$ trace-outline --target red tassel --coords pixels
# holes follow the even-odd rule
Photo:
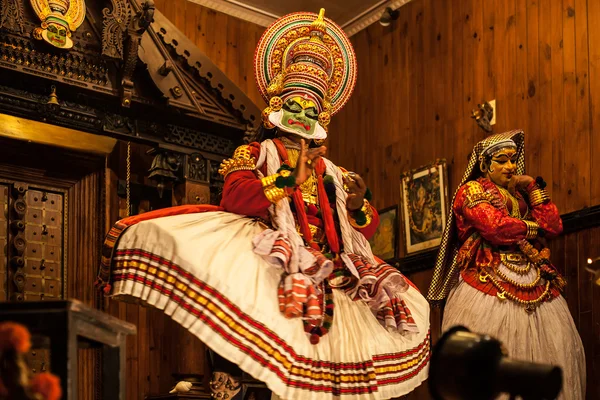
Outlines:
[[[320,158],[315,167],[318,177],[318,184],[317,182],[319,201],[322,215],[324,223],[327,240],[331,250],[333,253],[338,254],[340,250],[339,238],[336,231],[331,208],[326,191],[324,186],[323,175],[325,172],[325,162]]]
[[[104,293],[107,295],[109,295],[112,289],[111,285],[110,284],[106,284],[103,289]]]

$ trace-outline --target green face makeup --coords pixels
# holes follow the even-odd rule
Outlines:
[[[315,129],[318,118],[317,108],[313,101],[304,99],[299,96],[296,96],[286,101],[283,106],[283,113],[281,123],[292,130],[305,135],[310,135],[314,134]]]
[[[67,39],[67,33],[65,28],[59,25],[54,24],[50,24],[47,30],[48,41],[55,46],[61,48],[65,46],[67,42],[66,37]]]

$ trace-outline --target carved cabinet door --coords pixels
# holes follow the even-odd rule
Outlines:
[[[0,206],[3,210],[0,214],[0,245],[3,250],[0,260],[0,301],[10,301],[55,300],[64,298],[66,277],[65,253],[66,237],[67,195],[65,191],[22,182],[0,180]],[[26,359],[33,373],[49,370],[50,366],[49,350],[32,348]]]
[[[65,191],[22,182],[3,181],[0,184],[0,206],[4,209],[0,219],[0,244],[4,250],[0,262],[0,271],[2,271],[2,285],[0,285],[0,301],[54,300],[63,298],[66,266],[65,250],[67,230],[65,221],[67,202]]]

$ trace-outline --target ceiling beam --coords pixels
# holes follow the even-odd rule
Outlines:
[[[203,6],[261,26],[266,27],[276,20],[279,16],[258,8],[246,4],[242,1],[234,0],[187,0]],[[412,0],[380,0],[372,6],[340,25],[349,37],[359,32],[379,20],[386,7],[391,7],[394,11]]]

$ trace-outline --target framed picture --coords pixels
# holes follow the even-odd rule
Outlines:
[[[404,173],[401,179],[401,199],[402,221],[406,250],[406,255],[435,248],[440,245],[447,216],[447,176],[445,160],[438,160],[432,164]]]
[[[398,256],[398,231],[399,223],[398,219],[399,215],[398,204],[378,211],[380,218],[380,223],[375,233],[369,241],[374,255],[391,264],[395,262]]]

